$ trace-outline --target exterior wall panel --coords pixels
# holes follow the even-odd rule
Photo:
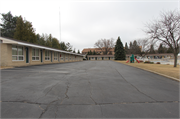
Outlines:
[[[51,50],[49,53],[50,58],[49,60],[45,60],[45,50],[39,48],[39,60],[32,60],[32,52],[33,48],[32,47],[28,47],[29,49],[29,63],[26,63],[26,49],[24,49],[28,46],[23,46],[23,60],[17,61],[12,61],[12,44],[8,44],[2,43],[0,45],[1,45],[0,54],[1,52],[0,56],[1,54],[0,60],[1,66],[26,66],[30,65],[47,64],[57,63],[66,62],[70,62],[69,59],[69,57],[71,57],[71,63],[72,62],[76,61],[72,59],[76,55],[71,55],[64,53],[60,53],[56,52],[58,53],[59,62],[58,59],[56,60],[54,60],[54,51],[52,51],[52,63],[51,60]],[[41,54],[40,50],[42,50],[42,54],[43,62],[41,62]],[[62,57],[63,55],[63,59],[62,61],[59,55],[59,54],[61,54]],[[65,58],[67,57],[68,59],[66,60]],[[16,45],[19,46],[21,45]],[[79,56],[76,56],[76,58],[77,57]],[[36,49],[38,49],[37,47]]]

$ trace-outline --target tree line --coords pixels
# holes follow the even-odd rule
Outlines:
[[[100,55],[100,53],[95,52],[95,50],[92,52],[91,50],[87,52],[87,55]]]
[[[36,44],[40,45],[54,48],[71,52],[76,53],[75,49],[75,47],[73,51],[73,47],[68,41],[67,43],[63,42],[59,42],[59,40],[58,39],[54,37],[50,34],[49,35],[45,33],[44,35],[44,33],[41,35],[37,33],[36,35],[35,30],[35,28],[33,28],[32,22],[28,21],[21,16],[14,16],[10,13],[12,12],[10,11],[7,13],[1,13],[2,17],[1,19],[2,23],[0,23],[1,35],[3,37],[13,38],[19,40],[25,41],[27,42]],[[80,53],[79,49],[77,53],[79,53],[80,55]]]
[[[125,46],[125,53],[128,54],[140,54],[140,56],[143,56],[147,54],[156,54],[160,53],[158,54],[163,53],[173,53],[172,49],[164,44],[162,43],[159,44],[158,48],[154,48],[158,46],[154,46],[156,45],[151,43],[147,40],[149,39],[140,39],[138,40],[130,41],[129,46],[126,41]]]

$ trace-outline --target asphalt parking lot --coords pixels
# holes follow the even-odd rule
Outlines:
[[[1,70],[1,117],[4,118],[179,118],[179,82],[139,69],[122,64],[112,61],[85,61],[81,62],[45,65],[23,67],[19,67],[11,69],[5,69]]]

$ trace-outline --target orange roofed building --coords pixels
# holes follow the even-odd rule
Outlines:
[[[104,55],[103,53],[105,50],[105,49],[104,47],[102,51],[100,48],[86,48],[82,50],[82,54],[85,55],[89,52],[92,51],[90,52],[94,52],[94,50],[97,54]],[[106,54],[109,55],[114,55],[115,53],[114,52],[114,48],[110,49],[110,51]]]

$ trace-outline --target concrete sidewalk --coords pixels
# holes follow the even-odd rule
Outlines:
[[[159,75],[112,61],[87,61],[83,62],[57,64],[22,67],[10,69],[5,69],[1,70],[1,117],[4,118],[179,118],[179,83]]]

